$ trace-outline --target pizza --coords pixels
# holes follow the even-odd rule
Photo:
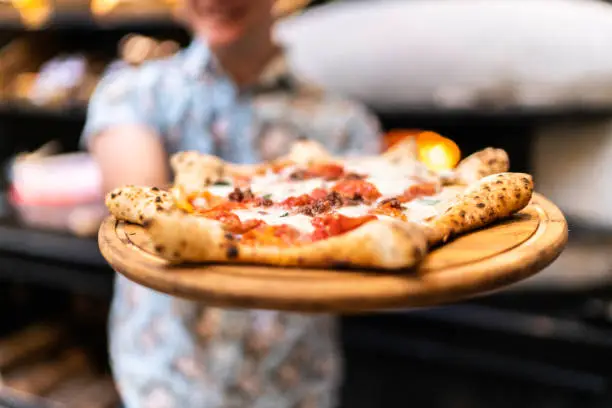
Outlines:
[[[254,165],[235,165],[213,156],[190,151],[177,153],[170,158],[175,180],[171,188],[128,186],[111,191],[106,198],[106,206],[117,220],[141,225],[150,236],[157,254],[172,263],[240,263],[327,268],[350,267],[381,269],[404,269],[418,264],[430,250],[457,236],[508,217],[527,206],[533,194],[533,181],[531,175],[509,172],[509,156],[501,149],[487,148],[464,159],[451,171],[433,171],[420,161],[415,138],[407,138],[380,155],[359,157],[335,157],[316,142],[306,140],[295,142],[287,155],[271,161]]]

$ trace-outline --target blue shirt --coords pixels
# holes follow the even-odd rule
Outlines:
[[[232,408],[254,408],[333,407],[339,378],[339,357],[335,334],[335,320],[330,316],[312,316],[290,313],[218,309],[198,303],[173,298],[135,284],[118,275],[110,320],[110,350],[112,367],[119,390],[128,408]],[[239,89],[215,62],[205,45],[195,40],[186,50],[169,59],[148,63],[138,68],[125,68],[114,71],[105,76],[91,99],[83,139],[84,145],[106,129],[127,124],[140,124],[154,129],[169,153],[186,150],[196,150],[238,163],[251,163],[276,157],[285,153],[293,140],[303,137],[315,139],[335,154],[372,153],[378,152],[380,140],[378,122],[360,105],[326,93],[301,81],[289,71],[282,55],[270,63],[255,86]]]

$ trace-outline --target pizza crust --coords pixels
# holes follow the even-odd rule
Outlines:
[[[490,224],[508,217],[521,210],[528,205],[532,197],[534,187],[532,178],[529,174],[517,173],[502,173],[488,176],[467,188],[449,207],[444,213],[429,221],[426,225],[429,245],[431,246],[446,242],[450,238]]]
[[[170,193],[154,187],[127,186],[113,190],[106,196],[105,203],[111,214],[117,219],[140,225],[142,225],[154,215],[159,212],[175,208],[174,201]]]
[[[426,237],[422,228],[414,224],[390,220],[373,221],[345,234],[305,245],[282,248],[270,246],[252,246],[242,245],[233,239],[232,234],[226,234],[220,224],[212,220],[183,213],[179,211],[157,213],[145,227],[155,244],[155,249],[160,256],[173,262],[221,262],[267,264],[279,266],[337,267],[344,266],[389,269],[398,269],[411,267],[420,261],[426,253]]]
[[[133,186],[117,189],[107,195],[106,204],[113,216],[117,219],[144,226],[152,239],[157,253],[171,262],[212,262],[265,264],[279,266],[332,267],[345,266],[388,269],[399,269],[412,267],[423,258],[428,248],[445,242],[453,237],[484,226],[507,217],[524,208],[530,201],[533,191],[532,176],[520,173],[507,173],[509,162],[507,154],[501,149],[487,148],[464,159],[452,173],[452,184],[443,187],[457,197],[436,205],[441,214],[417,224],[387,218],[369,222],[350,232],[324,240],[292,247],[252,246],[240,244],[232,234],[227,234],[219,222],[182,211],[183,206],[180,199],[222,180],[226,180],[236,175],[253,175],[271,164],[237,165],[225,162],[214,156],[193,152],[183,152],[174,155],[170,161],[175,174],[174,192],[180,192],[179,199],[173,199],[171,193],[154,188]],[[305,166],[318,162],[344,162],[339,158],[334,158],[317,142],[302,141],[295,143],[288,155],[272,163],[290,162]],[[412,138],[407,138],[382,155],[365,158],[384,161],[399,165],[414,163],[418,157],[417,146]]]
[[[487,176],[495,174],[508,172],[510,166],[508,154],[504,150],[490,147],[469,155],[458,164],[453,173],[455,177],[453,181],[459,184],[470,185]]]
[[[202,154],[194,151],[175,153],[171,158],[170,162],[174,173],[174,185],[187,194],[195,193],[200,191],[205,187],[215,183],[223,179],[225,172],[226,164],[223,160],[211,155]]]
[[[300,166],[308,166],[317,163],[328,163],[336,161],[325,148],[322,144],[312,140],[300,140],[293,143],[288,154],[283,158]]]

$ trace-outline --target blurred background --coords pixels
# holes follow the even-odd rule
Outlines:
[[[388,145],[423,128],[448,137],[449,155],[456,143],[464,156],[490,145],[508,150],[513,170],[534,173],[537,189],[560,206],[571,224],[568,248],[556,262],[539,275],[498,294],[457,305],[417,311],[404,311],[342,318],[343,346],[346,358],[342,408],[403,407],[612,407],[612,400],[612,154],[612,5],[597,0],[380,0],[279,1],[278,39],[287,45],[293,68],[316,83],[366,102],[382,120]],[[176,21],[175,0],[0,0],[0,281],[0,407],[20,408],[67,407],[115,408],[120,403],[109,373],[106,351],[106,319],[114,274],[97,250],[96,231],[104,211],[97,168],[77,146],[90,96],[103,72],[172,55],[189,43],[189,36]]]

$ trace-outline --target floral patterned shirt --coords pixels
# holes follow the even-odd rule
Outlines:
[[[335,393],[340,377],[340,358],[337,347],[335,320],[329,315],[309,315],[271,311],[217,309],[199,303],[178,299],[147,289],[118,275],[109,324],[111,362],[118,387],[127,408],[332,408],[335,404]],[[331,153],[377,153],[380,144],[378,122],[361,106],[306,85],[289,73],[283,55],[270,63],[256,86],[239,90],[218,66],[205,45],[196,40],[186,49],[172,58],[148,63],[138,68],[124,68],[110,72],[103,78],[91,100],[82,141],[85,147],[92,138],[109,127],[127,124],[141,124],[156,130],[169,153],[185,150],[195,150],[216,155],[235,163],[251,163],[276,157],[285,153],[293,140],[305,137],[320,141]]]

